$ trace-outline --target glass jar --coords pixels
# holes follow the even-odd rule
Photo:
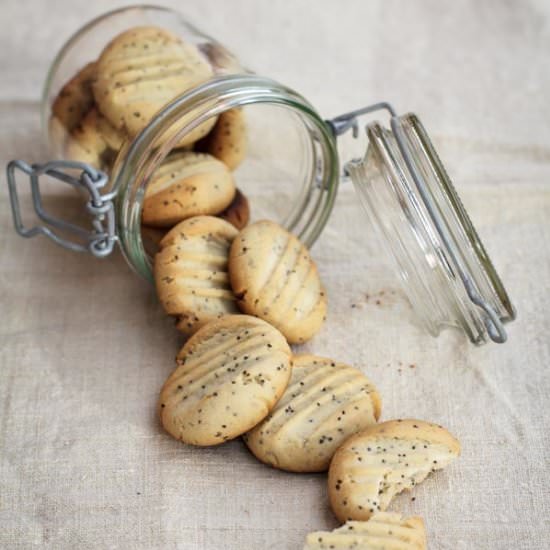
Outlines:
[[[44,135],[53,157],[63,161],[32,167],[18,160],[8,166],[8,179],[16,229],[23,237],[41,233],[74,250],[89,250],[97,256],[106,256],[117,242],[131,268],[147,279],[152,280],[152,257],[146,252],[142,232],[142,208],[147,185],[166,157],[189,137],[230,109],[242,109],[248,130],[248,150],[244,160],[234,173],[238,186],[249,199],[254,219],[271,218],[297,235],[309,247],[320,236],[333,207],[340,180],[351,178],[372,223],[394,257],[407,295],[427,329],[435,335],[445,326],[461,327],[475,344],[506,339],[503,323],[514,319],[514,309],[422,126],[414,115],[398,117],[389,105],[382,103],[325,121],[302,95],[268,78],[252,74],[223,46],[190,25],[176,12],[161,7],[131,6],[108,13],[85,25],[68,40],[53,62],[45,84],[42,106]],[[78,161],[88,160],[68,153],[74,137],[72,129],[56,123],[51,109],[64,86],[87,64],[96,60],[107,44],[123,31],[140,26],[160,27],[174,33],[186,43],[194,45],[211,68],[210,77],[182,92],[154,115],[136,136],[123,138],[109,160],[107,175]],[[41,226],[26,230],[21,220],[14,176],[18,168],[30,175],[34,196],[39,197],[38,176],[48,175],[84,189],[91,195],[87,208],[94,220],[91,233],[45,213],[38,198],[34,203],[39,217],[53,227]],[[358,117],[382,109],[390,112],[391,130],[377,123],[368,125],[369,148],[365,157],[345,163],[343,177],[340,172],[336,138],[351,129],[358,135]]]
[[[124,141],[110,171],[109,190],[116,194],[115,207],[116,232],[121,250],[133,269],[146,278],[151,279],[151,259],[144,249],[141,236],[141,213],[146,184],[165,158],[185,136],[207,120],[227,110],[239,107],[243,109],[248,128],[249,151],[246,158],[235,174],[238,185],[249,199],[255,218],[269,217],[296,233],[308,246],[312,245],[324,226],[332,208],[338,184],[338,159],[330,130],[308,102],[297,93],[269,79],[250,74],[226,48],[190,25],[176,12],[165,8],[149,6],[137,6],[124,8],[105,14],[86,25],[72,36],[57,55],[47,77],[42,100],[42,120],[46,141],[53,158],[67,158],[67,143],[72,134],[65,128],[52,124],[52,106],[64,85],[89,63],[97,59],[107,44],[122,32],[135,27],[154,26],[171,31],[186,43],[195,45],[212,67],[212,78],[180,95],[155,117],[135,139]],[[259,176],[269,187],[257,181]]]

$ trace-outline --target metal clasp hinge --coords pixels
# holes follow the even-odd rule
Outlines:
[[[329,126],[336,137],[343,135],[345,133],[351,129],[354,138],[359,137],[359,129],[358,118],[363,115],[382,110],[387,110],[392,118],[397,117],[397,114],[393,107],[387,102],[379,102],[357,110],[349,112],[329,120],[325,121]]]
[[[14,224],[17,233],[23,237],[29,238],[39,234],[43,234],[64,248],[79,252],[89,252],[97,257],[105,257],[111,253],[117,238],[115,234],[114,192],[101,195],[100,191],[108,183],[108,175],[84,163],[72,161],[53,161],[40,165],[36,164],[30,165],[22,160],[12,160],[7,167],[7,178]],[[87,229],[51,215],[44,210],[39,182],[40,175],[45,175],[86,191],[90,197],[86,204],[86,208],[92,218],[92,229]],[[48,225],[37,225],[28,229],[23,224],[16,184],[16,170],[28,174],[30,181],[34,210],[37,216]],[[71,241],[49,227],[56,228],[66,233],[72,233],[77,239]],[[79,171],[79,175],[74,175],[75,170]]]

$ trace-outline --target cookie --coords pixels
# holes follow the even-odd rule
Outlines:
[[[144,224],[156,227],[171,227],[183,220],[194,216],[218,214],[230,205],[235,195],[236,189],[231,173],[224,163],[209,155],[191,152],[176,152],[167,157],[153,175],[146,189],[143,205],[142,220]]]
[[[232,202],[225,210],[218,214],[219,217],[227,221],[233,225],[239,230],[244,228],[248,224],[250,217],[250,211],[249,202],[246,196],[237,188]]]
[[[95,108],[92,108],[77,127],[73,130],[67,140],[65,151],[65,156],[70,159],[85,162],[97,168],[108,169],[116,153],[122,145],[124,138]]]
[[[248,137],[244,113],[242,108],[235,108],[224,112],[220,115],[214,127],[205,139],[204,150],[222,161],[228,166],[230,170],[234,170],[239,166],[246,156],[248,140]]]
[[[165,383],[160,394],[159,411],[162,424],[172,436],[186,443],[203,446],[219,444],[242,435],[263,419],[273,407],[287,386],[291,371],[291,351],[283,335],[267,323],[257,318],[243,315],[233,315],[208,323],[190,338],[177,356],[177,368]]]
[[[303,343],[312,337],[319,329],[324,321],[327,307],[325,292],[320,281],[316,266],[305,247],[297,238],[272,221],[260,221],[246,227],[233,242],[230,253],[229,270],[231,285],[238,299],[238,305],[243,312],[260,317],[272,324],[282,332],[290,343]]]
[[[63,87],[59,93],[52,106],[52,116],[59,121],[66,131],[70,132],[76,128],[93,106],[94,102],[94,98],[92,90],[92,85],[96,72],[96,62],[89,63],[83,68],[67,83]]]
[[[346,550],[350,549],[365,550],[427,550],[426,534],[423,519],[418,516],[403,518],[399,513],[380,512],[375,514],[367,521],[349,521],[342,526],[330,532],[321,531],[310,533],[307,537],[303,550]]]
[[[97,113],[97,130],[101,136],[107,147],[116,152],[120,150],[127,137],[124,133],[114,127],[99,111],[95,110]]]
[[[156,113],[179,95],[210,79],[214,75],[211,66],[195,46],[184,42],[175,35],[163,29],[155,27],[135,27],[115,37],[103,51],[97,63],[96,79],[93,86],[94,95],[100,110],[115,127],[134,137],[148,124]],[[180,141],[180,146],[192,143],[207,134],[217,120],[212,118],[195,128]]]
[[[376,388],[359,370],[333,360],[312,355],[298,355],[293,357],[293,367],[289,385],[282,397],[265,420],[243,437],[247,445],[259,460],[274,467],[295,472],[317,472],[327,470],[332,457],[339,446],[349,437],[376,422],[380,416],[381,402]]]
[[[178,317],[177,329],[188,335],[192,334],[208,322],[226,315],[239,312],[234,295],[230,287],[227,266],[230,245],[238,232],[231,224],[219,218],[207,216],[198,216],[183,221],[169,231],[160,242],[160,252],[155,256],[154,273],[158,297],[167,313]]]
[[[347,440],[334,455],[329,470],[329,495],[332,508],[336,516],[342,521],[350,520],[366,520],[375,512],[385,510],[394,496],[404,490],[409,490],[422,481],[432,472],[447,467],[460,453],[460,443],[446,430],[440,426],[422,421],[409,419],[405,420],[394,420],[374,425]]]

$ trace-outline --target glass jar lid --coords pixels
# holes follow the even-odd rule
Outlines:
[[[473,343],[482,344],[490,340],[501,344],[508,338],[503,324],[516,318],[515,310],[501,281],[426,131],[415,114],[398,116],[390,105],[382,103],[344,115],[329,122],[337,136],[352,128],[357,137],[357,116],[384,108],[390,113],[390,129],[377,122],[367,125],[368,147],[364,158],[350,160],[344,167],[346,173],[350,176],[370,221],[393,259],[401,278],[405,292],[427,330],[435,336],[446,326],[461,327]]]

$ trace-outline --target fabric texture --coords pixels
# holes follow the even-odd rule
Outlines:
[[[312,251],[329,295],[329,315],[322,331],[302,350],[331,357],[360,368],[377,386],[383,399],[382,419],[415,417],[444,424],[463,444],[462,456],[450,467],[394,501],[391,510],[425,517],[430,548],[440,550],[547,549],[550,536],[550,417],[548,413],[550,386],[550,75],[550,5],[545,0],[516,2],[367,1],[208,2],[165,2],[186,12],[191,20],[234,50],[249,66],[302,92],[326,118],[378,100],[391,100],[400,111],[416,111],[428,129],[517,308],[518,320],[509,326],[509,343],[475,348],[457,331],[444,331],[436,340],[420,328],[358,205],[351,185],[342,184],[330,222]],[[23,241],[13,230],[5,176],[0,176],[0,547],[8,549],[256,549],[301,549],[306,533],[338,526],[329,508],[325,475],[294,475],[270,469],[256,461],[239,440],[207,450],[185,446],[163,433],[155,414],[156,399],[183,339],[160,309],[152,289],[132,273],[119,254],[105,261],[67,251],[40,237]],[[47,154],[40,144],[40,92],[48,65],[59,47],[83,22],[123,2],[71,0],[24,2],[2,0],[0,14],[6,32],[0,33],[0,167],[13,157],[42,162]],[[21,189],[23,204],[28,206],[28,189]],[[347,141],[341,155],[352,150]]]

